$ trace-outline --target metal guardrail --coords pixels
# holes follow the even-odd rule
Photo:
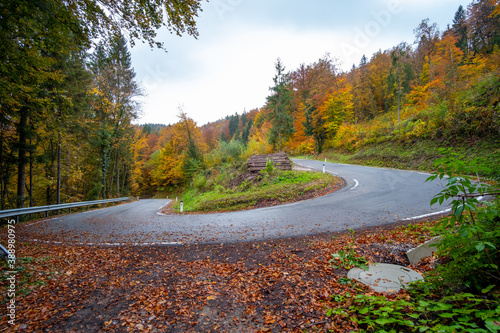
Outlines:
[[[71,213],[71,208],[96,205],[108,203],[126,201],[131,199],[128,197],[121,197],[123,198],[108,199],[92,201],[79,202],[54,205],[40,206],[24,208],[20,208],[0,211],[0,218],[3,218],[15,216],[17,218],[22,215],[25,215],[37,213],[41,213],[45,212],[47,217],[49,211],[69,209]]]
[[[81,207],[85,206],[89,207],[93,205],[97,205],[101,204],[125,201],[131,200],[129,197],[121,197],[123,198],[108,199],[92,201],[79,202],[54,205],[40,206],[24,208],[13,209],[0,211],[0,218],[3,218],[15,216],[17,221],[19,220],[19,216],[37,213],[41,213],[45,212],[47,217],[49,211],[67,209],[71,212],[71,208],[76,207]],[[0,244],[0,257],[4,257],[7,259],[16,260],[15,256],[10,254],[8,250]]]

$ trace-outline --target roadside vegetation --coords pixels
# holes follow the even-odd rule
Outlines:
[[[369,293],[338,297],[338,306],[327,310],[328,316],[338,316],[350,320],[359,330],[373,332],[495,332],[500,331],[500,199],[500,188],[474,181],[466,175],[491,172],[485,165],[474,163],[470,164],[463,161],[458,154],[449,149],[441,149],[442,158],[435,160],[436,171],[427,181],[446,179],[446,187],[431,200],[431,204],[442,204],[446,199],[452,198],[452,213],[432,226],[432,230],[435,235],[440,235],[444,238],[438,245],[436,266],[425,274],[425,281],[414,282],[406,292],[395,296],[382,295]],[[348,256],[343,252],[335,253],[333,258],[342,258],[342,262],[364,267],[363,261],[351,252]],[[478,201],[482,197],[490,198],[485,202]]]
[[[205,174],[197,175],[190,186],[181,198],[184,212],[208,212],[241,210],[261,206],[279,204],[297,200],[304,197],[312,197],[341,188],[343,184],[342,180],[329,174],[325,174],[318,172],[296,171],[284,171],[275,167],[270,159],[265,169],[258,173],[251,173],[245,172],[246,167],[244,163],[239,169],[230,164],[217,169],[210,170]],[[179,211],[180,203],[176,202],[173,208],[174,211]]]
[[[479,176],[500,180],[500,168],[494,166],[500,165],[500,141],[466,140],[454,144],[444,141],[425,139],[421,139],[410,143],[394,142],[390,142],[376,143],[365,145],[354,151],[334,150],[327,150],[319,155],[300,155],[296,158],[303,158],[324,160],[325,157],[329,162],[371,166],[423,171],[430,172],[435,171],[434,161],[439,157],[439,150],[443,148],[450,148],[464,157],[464,161],[470,163],[476,160],[492,167],[484,171],[480,171]]]
[[[450,102],[466,106],[466,114],[451,110],[452,106],[443,102],[432,104],[425,108],[408,106],[405,110],[404,119],[400,124],[390,120],[396,117],[395,111],[390,112],[363,123],[342,126],[332,143],[333,147],[325,151],[321,156],[337,162],[428,171],[435,170],[433,163],[439,156],[440,148],[449,148],[463,156],[464,161],[468,163],[475,161],[491,166],[486,170],[480,170],[479,175],[500,180],[500,130],[499,113],[500,79],[494,75],[487,75],[484,79],[466,90],[457,93],[456,99]]]

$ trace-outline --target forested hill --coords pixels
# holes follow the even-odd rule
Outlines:
[[[452,147],[472,159],[478,157],[491,166],[498,165],[500,153],[500,4],[486,1],[473,1],[467,8],[459,7],[455,13],[450,13],[450,25],[442,31],[426,18],[414,30],[415,39],[363,58],[348,71],[341,71],[333,55],[327,55],[310,64],[303,64],[288,73],[278,58],[272,90],[266,104],[260,108],[241,114],[236,113],[224,119],[199,127],[191,121],[190,140],[183,120],[161,132],[160,139],[136,160],[136,173],[142,177],[132,178],[136,189],[151,193],[160,188],[174,188],[190,181],[193,174],[206,171],[213,166],[246,158],[253,154],[264,154],[281,149],[293,155],[317,155],[334,157],[341,161],[393,167],[431,169],[433,160],[439,156],[438,147]],[[489,176],[498,176],[500,172],[494,167]]]
[[[455,13],[450,13],[450,24],[443,31],[426,18],[414,29],[415,39],[363,57],[349,71],[343,71],[333,55],[325,55],[313,63],[290,70],[278,58],[273,85],[265,105],[239,115],[237,110],[225,119],[199,126],[187,114],[193,110],[180,110],[178,123],[171,125],[131,125],[139,113],[134,97],[140,95],[126,42],[120,34],[91,49],[88,40],[82,42],[64,26],[56,27],[65,33],[39,37],[28,31],[13,29],[22,21],[15,10],[21,10],[24,0],[11,7],[10,24],[1,25],[2,36],[20,34],[43,52],[35,53],[3,36],[0,70],[5,83],[0,88],[2,100],[0,165],[1,209],[128,195],[152,195],[159,190],[180,189],[190,184],[195,177],[214,173],[213,167],[231,163],[239,163],[250,155],[282,150],[295,155],[338,155],[342,160],[387,166],[422,167],[413,164],[422,159],[429,161],[437,156],[437,147],[453,147],[473,157],[477,154],[492,166],[498,166],[500,127],[500,5],[498,0],[475,0],[466,7],[459,7]],[[28,16],[34,23],[38,17],[51,18],[40,8],[34,8]],[[12,57],[17,58],[24,53],[27,63],[12,67]],[[68,16],[69,7],[53,8]],[[193,5],[191,15],[197,12],[196,1],[187,1]],[[49,42],[53,43],[51,48],[43,49]]]

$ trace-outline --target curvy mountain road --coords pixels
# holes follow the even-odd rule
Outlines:
[[[161,214],[159,210],[170,201],[162,199],[148,199],[117,206],[63,216],[26,225],[23,233],[32,241],[57,241],[81,244],[138,244],[142,245],[155,244],[173,245],[177,244],[242,242],[247,241],[289,237],[377,226],[434,214],[447,208],[442,206],[430,206],[429,201],[443,188],[439,182],[424,182],[429,175],[417,172],[338,164],[309,160],[294,160],[295,164],[321,171],[324,163],[327,172],[344,178],[346,185],[343,189],[321,197],[285,205],[238,212],[194,215]]]

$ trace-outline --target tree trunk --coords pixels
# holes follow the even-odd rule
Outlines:
[[[17,208],[24,208],[26,178],[25,180],[26,173],[27,157],[26,158],[27,143],[28,133],[27,129],[28,117],[28,110],[26,107],[22,107],[19,112],[19,116],[20,116],[17,130],[18,132],[18,161],[17,190]]]
[[[50,139],[48,149],[49,154],[50,158],[50,165],[46,167],[46,176],[45,174],[46,179],[53,179],[54,175],[54,165],[56,156],[56,153],[54,153],[54,143],[52,139]],[[46,188],[46,205],[51,205],[52,203],[52,191],[50,183]]]
[[[116,185],[116,194],[119,199],[120,195],[120,168],[119,159],[117,156],[117,162],[116,160],[117,168]],[[118,153],[117,154],[118,156]]]
[[[61,139],[61,135],[59,132],[58,138],[57,157],[57,204],[61,204],[61,147],[62,143]]]
[[[106,183],[107,179],[108,159],[107,147],[103,147],[102,152],[102,177],[101,181],[102,187],[102,198],[105,199],[107,198],[107,188]]]
[[[128,168],[126,164],[125,163],[124,161],[123,166],[123,171],[125,172],[123,172],[121,188],[123,189],[127,188],[124,186],[126,185],[126,181],[128,174]]]
[[[4,152],[4,145],[5,139],[4,135],[3,124],[1,129],[0,146],[0,210],[5,210],[5,203],[7,187],[7,183],[9,178],[9,172],[10,168],[6,156],[6,152]]]
[[[109,194],[112,198],[113,194],[113,192],[114,178],[116,170],[116,160],[113,164],[113,169],[111,173],[111,176],[109,184]]]
[[[34,205],[33,192],[33,150],[31,137],[29,142],[30,144],[30,150],[29,167],[30,165],[29,172],[30,184],[29,191],[30,203],[30,207],[33,207]]]

